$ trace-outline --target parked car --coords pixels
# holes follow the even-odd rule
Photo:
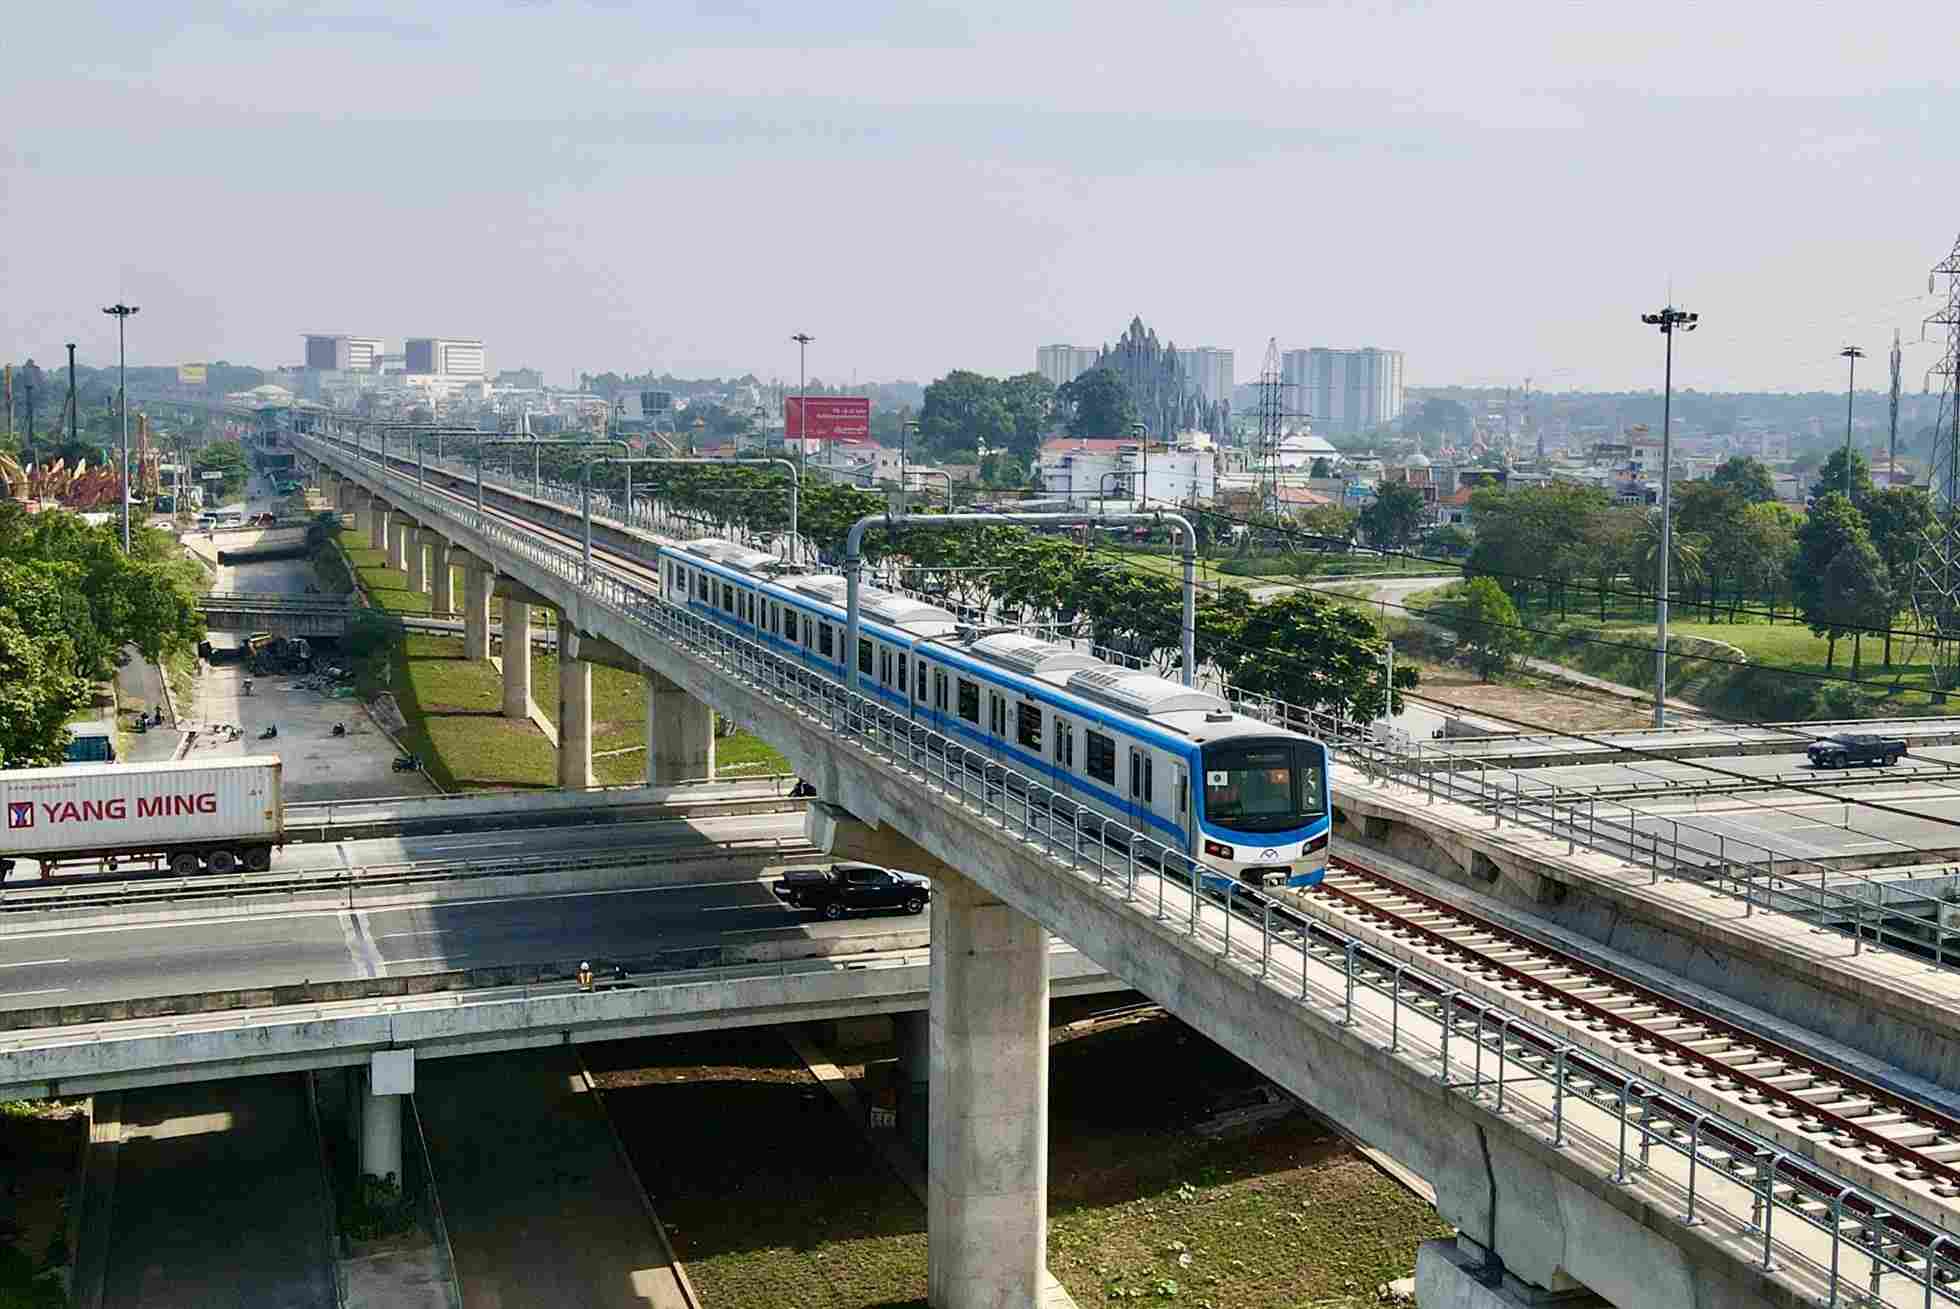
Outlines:
[[[1821,738],[1808,745],[1806,753],[1812,765],[1819,768],[1842,768],[1857,764],[1888,766],[1896,763],[1908,753],[1904,739],[1846,734]]]
[[[825,868],[792,868],[771,885],[775,895],[794,908],[819,910],[826,919],[839,919],[853,911],[871,909],[901,909],[908,914],[918,914],[927,907],[931,884],[923,877],[868,864],[848,863]]]

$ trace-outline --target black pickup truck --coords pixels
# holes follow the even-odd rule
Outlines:
[[[1892,765],[1908,753],[1903,739],[1848,734],[1821,738],[1811,743],[1806,752],[1812,765],[1819,768],[1842,768],[1857,764]]]
[[[846,863],[827,868],[792,868],[771,885],[773,893],[792,907],[819,910],[826,919],[838,919],[855,910],[876,909],[900,909],[915,916],[927,907],[931,886],[925,878],[868,864]]]

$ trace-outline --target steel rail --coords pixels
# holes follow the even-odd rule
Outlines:
[[[1388,924],[1388,930],[1428,942],[1440,954],[1473,969],[1502,977],[1524,997],[1574,1012],[1700,1070],[1712,1081],[1727,1081],[1793,1111],[1804,1120],[1830,1125],[1833,1134],[1853,1139],[1890,1158],[1897,1167],[1943,1178],[1946,1198],[1960,1195],[1960,1167],[1938,1160],[1775,1083],[1769,1073],[1748,1073],[1689,1043],[1671,1037],[1604,1004],[1575,994],[1512,962],[1494,958],[1491,952],[1326,880],[1305,894],[1345,903],[1359,915]],[[1675,1026],[1692,1028],[1764,1055],[1778,1064],[1777,1078],[1795,1071],[1870,1100],[1869,1115],[1910,1114],[1916,1121],[1899,1125],[1936,1131],[1950,1143],[1960,1142],[1960,1120],[1645,986],[1402,883],[1351,858],[1337,857],[1329,862],[1344,873],[1367,880],[1393,896],[1421,904],[1428,913],[1445,916],[1457,924],[1588,981],[1610,986],[1618,996],[1644,1003],[1680,1020]],[[1822,1134],[1822,1129],[1800,1128],[1807,1135]]]

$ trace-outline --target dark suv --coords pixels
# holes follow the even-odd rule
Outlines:
[[[1842,768],[1855,764],[1892,765],[1908,752],[1903,739],[1858,735],[1841,735],[1821,738],[1811,743],[1805,752],[1813,766],[1821,768]]]
[[[846,863],[827,868],[795,868],[786,870],[784,876],[772,884],[772,892],[792,907],[819,910],[826,919],[839,919],[850,911],[870,909],[902,909],[907,915],[923,912],[929,900],[930,883],[922,877],[867,864]]]

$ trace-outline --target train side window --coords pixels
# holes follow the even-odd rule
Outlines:
[[[924,660],[921,658],[915,661],[916,673],[916,699],[924,704],[928,698],[928,666]]]
[[[793,644],[800,642],[796,612],[787,606],[782,606],[780,614],[784,639]]]
[[[892,685],[893,658],[890,651],[881,649],[879,653],[879,680],[883,685],[888,686]]]
[[[1017,736],[1020,744],[1038,754],[1042,747],[1042,711],[1037,704],[1023,701],[1017,707]]]
[[[820,620],[817,625],[818,629],[818,645],[819,653],[826,658],[833,657],[834,651],[833,629],[829,623]]]
[[[907,656],[901,653],[896,656],[896,678],[895,685],[901,694],[909,694],[909,685],[907,663]]]
[[[734,589],[728,582],[722,582],[721,587],[721,606],[724,611],[732,614],[735,610]]]
[[[858,642],[858,665],[860,673],[870,676],[873,666],[873,657],[872,642],[866,638],[860,638]]]
[[[697,597],[704,602],[711,602],[711,598],[707,576],[704,572],[697,570],[695,574],[696,581]]]
[[[1175,811],[1181,819],[1188,814],[1188,781],[1180,768],[1177,778],[1175,790]]]
[[[1140,798],[1142,791],[1142,753],[1132,746],[1129,753],[1130,771],[1130,791],[1132,799]]]
[[[934,687],[933,703],[935,709],[942,713],[948,709],[948,676],[943,670],[935,669],[933,673]]]
[[[1114,784],[1116,765],[1116,752],[1114,740],[1089,728],[1085,734],[1085,757],[1086,771],[1091,778],[1109,784]]]
[[[978,725],[980,714],[980,693],[978,684],[960,677],[957,684],[958,711],[960,718]]]
[[[991,734],[1004,739],[1006,735],[1006,701],[998,692],[989,692],[989,729]]]
[[[1057,716],[1054,721],[1054,759],[1057,765],[1065,769],[1073,769],[1073,728],[1070,722]]]
[[[1154,794],[1153,780],[1154,764],[1154,757],[1147,753],[1143,753],[1143,787],[1142,798],[1146,804],[1152,803]]]

